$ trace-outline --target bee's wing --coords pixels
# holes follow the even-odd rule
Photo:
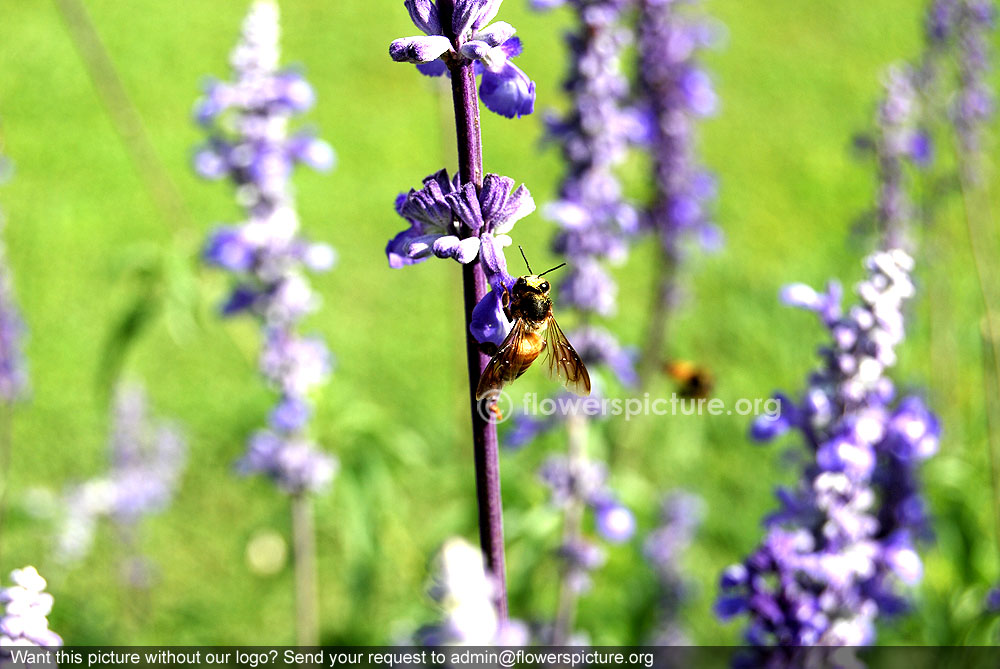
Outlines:
[[[526,332],[526,322],[522,319],[516,318],[512,329],[488,364],[482,374],[477,387],[476,396],[477,400],[482,400],[495,391],[499,391],[504,385],[511,382],[517,378],[523,370],[522,366],[516,357],[521,349],[521,344]]]
[[[561,379],[568,390],[580,396],[589,396],[591,389],[591,383],[588,371],[577,353],[564,335],[550,311],[545,332],[548,367],[549,375]]]

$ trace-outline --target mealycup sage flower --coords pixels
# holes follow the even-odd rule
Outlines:
[[[651,641],[654,645],[690,645],[690,641],[682,624],[681,610],[691,597],[693,588],[685,576],[682,566],[684,554],[693,542],[704,515],[704,501],[698,496],[684,490],[676,490],[665,496],[661,503],[659,521],[655,529],[648,534],[643,547],[643,555],[655,574],[658,582],[657,603],[658,613],[656,626]]]
[[[267,427],[251,436],[247,452],[237,465],[241,473],[261,472],[272,478],[282,490],[292,494],[325,489],[333,478],[338,463],[305,436],[312,411],[312,394],[326,381],[331,367],[330,354],[321,338],[299,334],[298,323],[318,308],[319,300],[309,285],[304,270],[327,271],[333,264],[336,256],[329,245],[307,241],[300,235],[290,179],[294,167],[300,163],[323,171],[332,167],[334,155],[329,145],[307,132],[288,135],[290,118],[311,108],[315,97],[311,87],[297,71],[279,69],[279,33],[277,5],[269,0],[260,0],[253,5],[243,25],[241,40],[231,54],[232,82],[210,81],[196,109],[197,118],[210,137],[194,158],[197,172],[207,178],[229,178],[236,187],[236,198],[248,217],[241,225],[219,227],[210,238],[204,251],[205,261],[234,275],[234,286],[222,309],[224,315],[250,314],[260,322],[264,341],[259,361],[261,374],[280,396]]]
[[[797,490],[778,489],[781,508],[767,519],[764,542],[743,562],[726,569],[716,611],[725,619],[745,612],[750,618],[745,640],[752,645],[781,647],[794,654],[796,645],[865,645],[874,642],[876,617],[901,613],[907,601],[898,593],[897,584],[913,585],[922,578],[922,565],[914,542],[927,533],[926,513],[916,475],[919,464],[938,450],[939,423],[917,396],[896,399],[894,385],[884,372],[896,363],[895,347],[904,340],[902,304],[914,295],[912,258],[900,249],[875,252],[864,262],[869,276],[856,287],[860,303],[843,313],[840,286],[832,282],[824,294],[798,283],[783,290],[783,301],[817,313],[830,335],[831,343],[821,350],[823,366],[810,376],[809,385],[799,402],[780,394],[781,412],[778,416],[758,418],[751,432],[756,440],[770,440],[790,430],[798,431],[809,453]]]
[[[422,188],[397,197],[396,210],[410,226],[390,240],[385,249],[391,268],[415,264],[431,256],[455,259],[462,267],[469,391],[481,546],[495,584],[494,602],[501,622],[507,618],[506,589],[498,447],[495,423],[489,419],[489,401],[478,400],[476,387],[489,362],[489,349],[499,345],[511,327],[503,312],[499,295],[515,281],[507,272],[503,248],[511,243],[509,233],[516,222],[534,210],[535,204],[524,185],[514,188],[515,180],[495,174],[486,174],[483,168],[479,105],[476,96],[476,77],[480,76],[479,95],[488,108],[510,118],[532,112],[534,104],[534,84],[509,60],[520,51],[520,42],[513,38],[514,28],[505,22],[493,22],[501,5],[500,0],[406,0],[405,5],[414,23],[426,36],[397,39],[390,46],[390,56],[397,62],[415,62],[424,74],[448,74],[452,88],[458,155],[458,173],[452,179],[444,169],[426,178]]]
[[[413,22],[425,35],[397,39],[390,44],[390,55],[394,61],[416,63],[420,72],[428,76],[449,75],[449,63],[464,58],[475,62],[475,72],[480,77],[479,94],[486,107],[495,113],[510,118],[533,113],[535,98],[535,85],[520,68],[513,64],[512,59],[522,53],[521,41],[514,36],[515,30],[509,23],[501,21],[491,23],[498,13],[502,0],[460,0],[454,3],[451,26],[443,26],[439,3],[432,0],[406,0],[405,4]]]
[[[301,164],[320,170],[331,169],[335,156],[329,145],[306,131],[289,135],[289,120],[313,106],[314,90],[297,71],[279,69],[279,37],[278,8],[273,0],[256,0],[244,22],[241,39],[231,54],[232,81],[210,83],[196,109],[197,117],[210,136],[207,144],[196,154],[196,169],[207,178],[227,177],[236,187],[236,198],[248,217],[242,225],[221,227],[210,237],[204,253],[206,261],[233,274],[234,287],[222,310],[225,315],[249,314],[260,323],[263,341],[259,359],[260,373],[279,397],[266,426],[251,435],[245,455],[236,463],[239,473],[263,473],[290,497],[295,550],[296,628],[299,645],[319,644],[319,608],[313,514],[308,494],[327,490],[336,473],[339,463],[308,436],[315,393],[327,382],[332,364],[330,353],[321,337],[302,335],[299,323],[318,308],[320,301],[306,280],[306,271],[328,271],[336,261],[333,249],[326,244],[309,242],[301,235],[290,180],[294,167]]]
[[[887,71],[884,96],[877,107],[875,137],[870,141],[877,157],[877,217],[881,249],[864,260],[868,278],[856,286],[859,303],[845,313],[841,308],[842,289],[833,281],[822,294],[801,283],[785,287],[782,301],[817,313],[830,335],[830,344],[820,349],[823,366],[809,377],[808,388],[798,402],[779,393],[780,414],[758,418],[750,433],[757,441],[768,441],[790,430],[798,431],[808,451],[797,490],[778,489],[781,508],[765,520],[766,535],[761,545],[745,561],[724,571],[717,611],[724,619],[744,612],[750,617],[746,637],[760,657],[779,663],[797,658],[796,645],[857,646],[874,642],[876,618],[897,615],[908,607],[899,585],[915,585],[922,577],[922,563],[915,543],[930,534],[918,476],[919,464],[937,452],[940,429],[936,418],[916,394],[899,399],[887,371],[897,363],[896,349],[904,340],[904,303],[914,296],[913,259],[902,248],[914,216],[907,196],[906,165],[927,163],[929,149],[917,125],[918,111],[914,69],[894,66]]]

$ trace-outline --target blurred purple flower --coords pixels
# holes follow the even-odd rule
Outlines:
[[[986,597],[984,607],[986,611],[991,614],[995,614],[1000,613],[1000,587],[995,587],[990,589]]]
[[[918,74],[909,67],[897,66],[888,69],[884,82],[885,93],[879,105],[876,120],[875,147],[878,169],[877,219],[886,244],[893,248],[906,245],[902,232],[914,215],[913,206],[908,197],[905,179],[905,165],[909,163],[919,166],[927,165],[931,157],[930,138],[919,125],[920,100],[916,85]]]
[[[58,558],[65,563],[79,560],[90,548],[96,523],[102,517],[110,518],[121,527],[132,527],[146,516],[161,512],[169,506],[179,486],[181,476],[187,461],[186,441],[178,426],[169,421],[155,420],[151,417],[145,392],[139,385],[124,384],[116,388],[111,418],[111,429],[108,442],[109,468],[105,474],[88,480],[71,488],[66,496],[65,516],[58,541]]]
[[[643,225],[658,236],[669,265],[677,263],[681,257],[681,242],[687,236],[708,242],[709,249],[717,245],[721,234],[710,219],[709,204],[716,196],[713,179],[698,163],[695,151],[695,126],[698,119],[715,114],[718,104],[711,78],[698,62],[699,53],[718,41],[719,28],[708,20],[685,13],[684,6],[699,3],[655,0],[640,0],[639,39],[640,66],[639,71],[641,100],[645,107],[646,144],[654,162],[656,190],[653,203],[645,214]]]
[[[295,166],[301,164],[319,170],[330,170],[336,161],[332,147],[309,132],[288,135],[290,119],[314,106],[315,92],[299,72],[279,69],[279,33],[277,5],[269,0],[257,0],[244,22],[241,39],[231,54],[232,82],[211,81],[196,108],[196,116],[210,136],[195,156],[195,169],[206,178],[228,177],[235,184],[237,201],[245,208],[248,220],[240,225],[219,227],[211,236],[204,250],[205,261],[235,274],[233,288],[221,311],[225,316],[251,312],[260,322],[264,338],[260,359],[261,373],[280,396],[270,419],[271,431],[260,431],[251,437],[246,456],[237,464],[241,473],[260,472],[271,476],[282,489],[295,493],[324,489],[336,470],[336,460],[318,450],[305,436],[312,413],[311,394],[330,376],[330,355],[321,339],[299,335],[298,323],[320,304],[305,276],[305,271],[328,271],[337,259],[331,246],[308,242],[300,236],[290,179]]]
[[[0,239],[0,401],[11,402],[23,396],[28,388],[28,375],[22,345],[25,329],[15,298],[11,283],[10,269],[7,262],[5,245]],[[7,163],[0,154],[0,181],[5,180]],[[3,212],[0,210],[0,234],[2,234],[4,221]]]

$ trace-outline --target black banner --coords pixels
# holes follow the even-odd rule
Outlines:
[[[0,652],[0,669],[56,669],[137,668],[238,667],[246,669],[382,669],[390,667],[424,667],[448,669],[613,668],[645,669],[702,668],[833,669],[994,669],[1000,665],[1000,647],[907,647],[760,649],[733,647],[486,647],[456,646],[431,648],[399,646],[387,647],[280,647],[251,646],[201,647],[178,646],[141,647],[135,646],[99,647],[68,646],[60,649],[22,648],[3,648]]]

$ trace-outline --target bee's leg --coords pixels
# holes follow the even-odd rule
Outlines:
[[[479,344],[479,349],[482,353],[491,357],[495,355],[499,348],[497,345],[492,342],[487,341]]]
[[[498,423],[504,420],[503,414],[501,410],[496,402],[489,405],[489,410],[495,417],[495,421]]]
[[[503,291],[501,297],[501,305],[507,320],[513,322],[514,319],[510,310],[510,294],[506,286],[507,285],[503,285]]]

